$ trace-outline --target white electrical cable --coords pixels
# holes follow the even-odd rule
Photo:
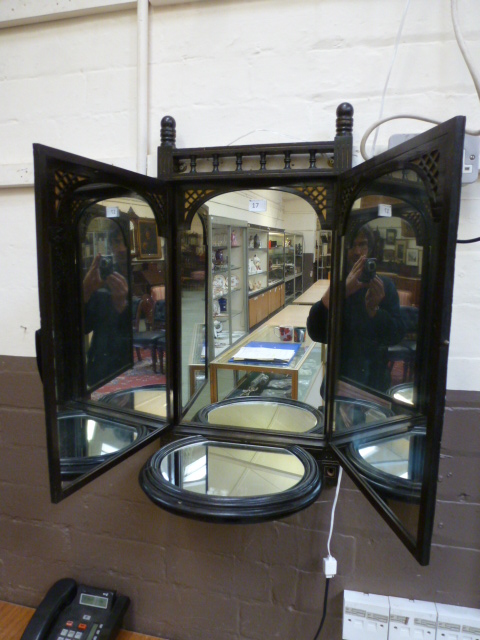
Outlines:
[[[410,4],[411,0],[407,0],[395,42],[394,50],[390,66],[385,83],[382,95],[378,120],[382,120],[386,94],[390,78],[395,62],[399,47],[400,41]],[[379,129],[377,127],[372,145],[372,156],[374,156]]]
[[[451,7],[452,19],[456,40],[471,76],[474,84],[480,101],[480,82],[471,62],[469,55],[458,25],[458,9],[457,0],[451,0]],[[381,119],[371,125],[367,130],[362,138],[360,145],[360,152],[363,158],[367,161],[370,157],[366,151],[366,142],[373,131],[386,122],[396,119],[412,119],[426,122],[434,124],[441,124],[441,121],[423,116],[412,114],[401,114]],[[466,129],[466,133],[475,136],[480,136],[480,130],[472,130]]]
[[[480,81],[473,67],[468,50],[467,49],[466,44],[461,34],[459,25],[458,14],[458,7],[457,0],[451,0],[451,11],[453,27],[457,42],[473,81],[479,98],[480,100]],[[480,131],[478,133],[474,135],[480,135]]]
[[[295,142],[298,142],[298,138],[294,138],[290,136],[287,134],[279,132],[273,130],[260,128],[261,129],[256,129],[249,132],[241,136],[240,136],[226,145],[226,146],[230,146],[242,139],[245,138],[254,133],[261,132],[266,132],[273,133],[276,135],[283,136],[290,139]]]
[[[331,519],[330,530],[328,539],[327,544],[328,557],[331,557],[330,547],[330,543],[332,535],[334,522],[334,518],[336,506],[339,494],[342,476],[342,468],[340,465],[339,470],[338,479],[335,496],[332,508]]]

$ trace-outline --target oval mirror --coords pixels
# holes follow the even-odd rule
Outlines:
[[[58,424],[60,451],[60,461],[62,482],[66,484],[90,471],[110,458],[129,447],[148,433],[148,428],[140,426],[132,426],[110,420],[96,419],[80,414],[71,414],[59,418]]]
[[[416,536],[418,526],[419,510],[422,486],[425,446],[425,430],[420,428],[402,435],[359,443],[354,441],[343,451],[346,456],[363,480],[373,487],[379,496],[398,519],[412,537]]]
[[[194,420],[206,425],[217,425],[235,426],[243,428],[265,430],[277,432],[311,433],[323,429],[324,423],[322,413],[303,403],[281,398],[272,398],[258,399],[254,398],[233,398],[210,405],[200,410]]]
[[[147,496],[156,504],[174,513],[192,518],[215,522],[246,523],[260,522],[286,516],[306,507],[318,497],[321,489],[321,478],[318,466],[312,456],[299,447],[271,447],[210,441],[199,436],[178,441],[161,449],[144,466],[140,475],[140,483]]]

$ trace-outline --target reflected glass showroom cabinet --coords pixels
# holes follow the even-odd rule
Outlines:
[[[294,144],[176,149],[174,119],[163,118],[158,156],[158,178],[150,178],[40,145],[34,146],[38,260],[41,328],[38,338],[38,356],[43,380],[52,501],[58,502],[157,438],[163,444],[140,471],[140,485],[153,504],[177,514],[210,522],[251,523],[284,517],[311,505],[340,464],[421,565],[429,562],[444,409],[456,237],[460,196],[465,119],[459,116],[351,169],[353,110],[347,102],[338,107],[335,140]],[[285,247],[285,231],[212,218],[205,226],[209,250],[207,278],[197,277],[193,291],[185,287],[185,277],[193,277],[193,252],[181,250],[195,217],[210,200],[228,193],[271,188],[304,199],[314,208],[324,230],[332,232],[332,265],[327,333],[305,339],[305,309],[291,303],[279,312],[298,320],[285,323],[270,317],[285,301],[285,264],[291,269],[290,245]],[[416,289],[416,306],[401,313],[395,282],[384,280],[390,299],[374,306],[364,292],[358,307],[368,313],[367,328],[389,326],[373,367],[362,342],[349,341],[352,302],[346,286],[354,245],[361,243],[369,253],[369,236],[390,236],[395,228],[408,230],[408,257]],[[139,302],[143,327],[133,322],[132,257],[135,251],[129,231],[129,206],[142,227],[141,252],[148,257],[158,253],[159,237],[165,262],[164,321],[158,326],[146,299]],[[82,266],[90,250],[91,232],[101,224],[108,235],[112,261],[96,257],[86,273]],[[247,295],[269,295],[265,310],[270,319],[252,330],[252,318],[247,326]],[[378,362],[394,363],[400,353],[407,390],[396,394],[389,367],[380,368]],[[211,360],[212,339],[228,325],[229,350]],[[195,342],[200,344],[199,373],[192,385],[189,352]],[[401,477],[389,472],[380,462],[393,451],[398,452]],[[239,395],[243,369],[253,374],[247,396]],[[309,400],[312,377],[319,376],[321,399]],[[247,350],[240,354],[233,343],[236,330],[245,334],[239,344]],[[97,205],[119,211],[106,222]],[[370,277],[376,260],[370,260],[361,277]],[[293,386],[290,397],[276,395],[287,384]],[[266,288],[252,291],[250,281],[257,279]],[[303,386],[297,371],[308,367]],[[217,393],[224,383],[238,385]],[[209,311],[219,302],[217,318]],[[272,398],[256,393],[267,388]],[[326,375],[321,371],[326,353]]]
[[[303,291],[303,248],[304,242],[303,235],[296,233],[290,233],[286,232],[285,237],[285,304],[290,303],[300,296]]]
[[[256,326],[277,310],[281,308],[285,302],[284,253],[285,234],[283,230],[274,230],[269,228],[249,225],[248,230],[248,246],[249,324],[250,329]]]
[[[259,293],[267,288],[268,284],[268,230],[260,227],[248,226],[248,262],[247,266],[248,274],[248,290],[249,296]]]
[[[332,231],[317,231],[316,250],[317,276],[317,280],[329,279],[330,277],[332,266]]]
[[[210,355],[212,360],[232,345],[244,337],[248,330],[247,305],[246,252],[246,236],[247,226],[246,222],[215,216],[207,215],[207,232],[209,252],[209,259],[208,263],[210,267],[209,279],[209,312],[211,319],[209,326],[211,330],[210,343],[215,346]]]
[[[284,281],[285,275],[285,232],[281,230],[269,230],[268,237],[268,282],[269,286],[277,285]]]

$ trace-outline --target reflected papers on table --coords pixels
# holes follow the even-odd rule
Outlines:
[[[231,361],[273,362],[281,364],[288,364],[295,355],[300,345],[293,344],[289,345],[272,343],[260,343],[251,342],[247,346],[240,348]]]

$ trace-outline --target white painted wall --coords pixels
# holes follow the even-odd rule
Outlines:
[[[346,99],[355,106],[355,141],[378,116],[381,97],[405,0],[379,0],[230,0],[226,2],[211,0],[175,6],[154,6],[150,9],[148,149],[151,167],[158,141],[160,118],[167,113],[177,118],[177,146],[225,145],[241,137],[242,143],[322,139],[333,138],[336,106]],[[36,280],[34,210],[31,167],[33,142],[40,142],[83,155],[133,168],[136,162],[136,11],[127,10],[5,28],[0,31],[0,188],[0,297],[3,309],[0,336],[0,354],[30,356],[34,355],[33,331],[39,326]],[[449,0],[416,0],[411,3],[386,100],[385,115],[414,112],[444,120],[458,114],[467,115],[470,128],[480,128],[480,107],[472,82],[453,35]],[[458,248],[448,387],[480,390],[480,342],[477,337],[479,309],[480,246],[464,245]],[[480,60],[480,3],[476,0],[459,0],[460,23],[474,61]],[[480,187],[478,182],[464,188],[459,237],[480,236]],[[423,131],[426,124],[397,120],[381,128],[377,150],[385,147],[391,133]]]

